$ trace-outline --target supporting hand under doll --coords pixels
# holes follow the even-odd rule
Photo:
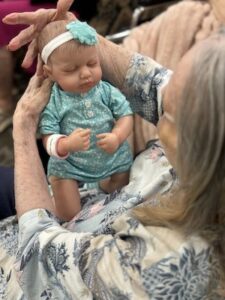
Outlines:
[[[79,151],[87,151],[90,145],[90,129],[85,129],[79,128],[77,129],[76,129],[68,136],[59,140],[58,147],[57,151],[60,156],[63,156],[67,154],[67,153]]]
[[[99,141],[97,142],[97,146],[103,150],[110,154],[114,153],[118,148],[119,146],[120,145],[118,136],[114,133],[101,133],[96,136]]]

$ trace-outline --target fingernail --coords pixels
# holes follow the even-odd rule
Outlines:
[[[12,13],[8,15],[3,18],[2,20],[4,21],[8,20],[6,21],[16,20],[17,16],[17,13]]]
[[[17,41],[13,39],[13,41],[12,39],[8,45],[9,48],[13,50],[14,49],[18,47],[19,45]]]
[[[23,61],[21,65],[22,67],[26,69],[30,67],[32,63],[31,61],[27,60],[25,62]]]

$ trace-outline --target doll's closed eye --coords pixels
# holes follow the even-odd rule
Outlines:
[[[76,70],[77,68],[77,66],[68,66],[63,68],[63,72],[71,72]]]
[[[87,65],[90,67],[93,67],[97,65],[98,62],[96,61],[90,61],[90,63],[89,61]]]

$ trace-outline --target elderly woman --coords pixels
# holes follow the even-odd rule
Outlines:
[[[160,206],[152,206],[149,201],[111,221],[105,229],[78,233],[73,222],[68,225],[61,226],[51,213],[54,209],[38,153],[35,136],[39,115],[48,101],[50,84],[40,76],[35,75],[18,104],[14,117],[15,179],[16,204],[19,221],[20,239],[19,250],[15,267],[22,291],[20,295],[26,299],[137,299],[224,299],[223,290],[225,271],[225,226],[224,173],[225,165],[224,153],[225,141],[225,63],[224,59],[225,43],[225,32],[223,28],[216,35],[198,44],[184,56],[173,75],[151,59],[125,50],[100,37],[99,50],[105,78],[123,90],[128,97],[134,110],[150,121],[158,124],[159,136],[167,157],[175,169],[179,179],[179,185],[175,185],[165,197],[159,196]],[[52,18],[52,10],[36,14],[20,15],[19,20],[23,22],[40,24],[40,20],[47,22]],[[14,41],[14,45],[19,46],[33,37],[27,31]],[[62,5],[61,17],[65,16],[65,11]],[[27,57],[33,58],[30,51]]]

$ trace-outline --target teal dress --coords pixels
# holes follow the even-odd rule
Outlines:
[[[121,144],[117,151],[110,155],[96,145],[97,140],[96,135],[102,133],[111,132],[114,126],[116,120],[124,116],[133,114],[129,103],[121,92],[107,82],[100,81],[98,85],[91,89],[88,93],[82,94],[71,93],[63,91],[56,83],[53,86],[49,102],[42,113],[39,125],[39,132],[44,135],[56,133],[64,134],[68,136],[77,128],[91,128],[90,147],[87,151],[80,151],[71,153],[67,159],[59,159],[55,157],[50,157],[48,165],[48,176],[52,175],[60,178],[73,179],[84,182],[95,182],[108,177],[115,173],[121,173],[129,170],[132,163],[132,152],[127,141]]]

